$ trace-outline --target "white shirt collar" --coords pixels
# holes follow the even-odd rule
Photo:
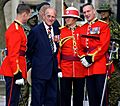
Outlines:
[[[44,27],[45,25],[46,33],[49,27],[43,20]],[[50,25],[52,31],[53,28],[52,25],[51,27]]]

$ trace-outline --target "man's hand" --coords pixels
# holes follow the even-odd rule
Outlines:
[[[88,67],[92,65],[92,56],[83,56],[85,57],[81,58],[81,60],[80,60],[82,64],[86,67]]]
[[[61,78],[62,78],[62,73],[61,69],[58,68],[58,77]]]
[[[17,79],[15,82],[15,84],[20,85],[24,85],[24,79],[23,78],[21,79]]]
[[[32,66],[32,65],[30,61],[28,61],[27,64],[27,72]]]

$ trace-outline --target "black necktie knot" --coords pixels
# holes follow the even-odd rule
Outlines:
[[[48,30],[48,34],[51,34],[51,27],[49,27]]]
[[[51,30],[51,27],[47,28],[50,30]]]

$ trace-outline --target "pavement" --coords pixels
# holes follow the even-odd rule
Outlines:
[[[0,106],[5,106],[5,96],[2,96],[0,95]],[[89,106],[89,104],[88,101],[85,101],[83,102],[84,104],[83,106]],[[30,100],[31,100],[31,98],[29,98],[29,106],[30,106]],[[71,103],[72,104],[72,103]],[[72,105],[71,105],[72,106]]]
[[[0,106],[5,106],[5,96],[1,95],[0,96]],[[88,101],[84,101],[83,104],[83,106],[89,106],[89,105]],[[30,106],[31,96],[29,99],[29,106]],[[120,102],[119,100],[118,106],[120,106]],[[72,105],[71,104],[71,106],[72,106]]]
[[[0,95],[0,106],[5,106],[5,100],[6,102],[5,97],[4,95]],[[27,106],[30,106],[31,96],[29,99],[29,105]]]
[[[5,96],[0,95],[0,106],[5,106]]]
[[[5,106],[5,82],[4,81],[0,81],[0,106]]]
[[[0,106],[5,106],[5,100],[6,102],[5,93],[5,81],[0,81]],[[89,106],[89,105],[88,101],[84,101],[83,103],[85,104],[82,106]],[[29,105],[27,106],[30,106],[31,99],[31,95],[30,94],[29,101]],[[73,103],[71,98],[71,104]],[[71,105],[71,106],[72,106],[73,105]]]

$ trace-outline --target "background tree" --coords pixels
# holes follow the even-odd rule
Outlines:
[[[117,0],[117,21],[120,25],[120,0]]]
[[[11,0],[0,0],[0,48],[4,48],[5,46],[5,41],[4,36],[6,29],[5,17],[4,12],[4,7],[7,2]]]

